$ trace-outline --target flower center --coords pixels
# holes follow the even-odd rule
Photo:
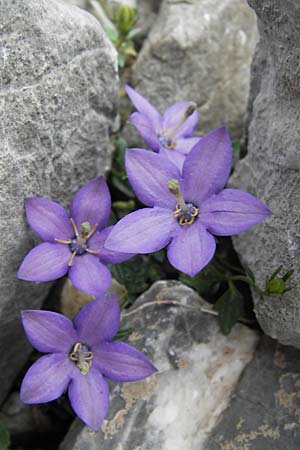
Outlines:
[[[195,110],[196,110],[197,106],[194,102],[190,102],[185,111],[181,117],[176,125],[172,128],[168,130],[164,130],[157,134],[158,139],[161,145],[166,148],[170,150],[174,150],[176,147],[176,141],[174,138],[178,130],[188,117],[192,115]]]
[[[168,188],[170,192],[174,195],[177,201],[176,208],[173,212],[173,217],[177,218],[178,222],[181,226],[189,225],[193,224],[195,220],[199,214],[199,209],[191,203],[185,203],[185,200],[183,198],[178,180],[174,179],[168,180]]]
[[[96,250],[88,249],[88,240],[95,232],[97,230],[98,224],[96,224],[91,228],[89,222],[83,222],[80,226],[80,233],[74,221],[71,217],[70,220],[74,232],[74,236],[71,238],[66,240],[62,239],[55,238],[54,240],[55,242],[68,245],[72,254],[68,263],[68,266],[71,267],[74,261],[75,256],[82,256],[85,252],[96,255],[100,253]]]
[[[74,346],[69,356],[70,360],[74,362],[79,369],[82,374],[85,375],[88,373],[92,364],[93,354],[86,345],[78,342]]]

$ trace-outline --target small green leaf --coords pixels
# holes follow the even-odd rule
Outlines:
[[[219,312],[218,319],[222,333],[225,335],[229,334],[232,328],[239,319],[239,318],[243,316],[244,308],[244,304],[243,297],[233,284],[231,283],[228,290],[222,295],[214,305],[214,309]]]
[[[117,340],[121,340],[127,337],[133,331],[133,327],[123,327],[125,328],[120,328],[117,333],[113,339],[114,341]]]
[[[122,4],[119,8],[117,12],[116,20],[116,24],[117,28],[122,34],[127,35],[134,25],[136,21],[137,15],[137,13],[135,9],[128,5]]]
[[[10,436],[8,431],[0,422],[0,450],[9,450],[10,442]]]
[[[119,38],[119,34],[117,30],[115,30],[112,28],[105,28],[105,31],[108,37],[111,41],[111,42],[116,43],[116,42]]]

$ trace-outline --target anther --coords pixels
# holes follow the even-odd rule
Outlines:
[[[76,365],[79,369],[82,374],[85,375],[88,373],[90,368],[92,364],[93,354],[84,344],[80,343],[76,343],[73,348],[72,352],[70,353],[69,357],[72,361],[76,363]]]
[[[65,244],[71,244],[72,240],[70,239],[63,240],[63,239],[54,238],[54,241],[58,243]]]
[[[76,251],[74,251],[71,256],[69,260],[68,265],[70,267],[73,265],[74,259],[76,255]]]
[[[76,225],[73,219],[71,218],[70,217],[70,221],[74,231],[76,237],[79,237],[79,233]]]

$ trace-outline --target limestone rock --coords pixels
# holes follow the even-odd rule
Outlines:
[[[284,347],[269,338],[264,337],[260,344],[253,360],[245,370],[229,408],[223,413],[223,418],[214,430],[208,441],[205,450],[272,450],[279,449],[298,450],[300,445],[300,430],[299,415],[300,395],[299,391],[300,379],[300,351],[291,347]]]
[[[300,17],[298,0],[252,0],[248,2],[257,13],[260,37],[252,70],[252,87],[248,110],[247,127],[248,154],[237,166],[231,185],[251,192],[266,202],[273,214],[266,222],[234,238],[234,244],[243,261],[248,264],[253,271],[259,284],[264,287],[265,278],[282,264],[285,271],[296,269],[290,284],[297,287],[283,296],[267,297],[262,300],[254,295],[256,316],[265,333],[285,344],[300,347],[300,271],[300,135],[299,131],[300,111],[300,82],[298,72],[299,63]]]
[[[250,65],[257,38],[256,19],[245,0],[205,0],[201,1],[193,0],[183,1],[163,0],[159,13],[133,68],[132,85],[162,111],[176,101],[189,100],[194,101],[199,105],[200,119],[199,131],[203,134],[213,128],[223,124],[228,126],[233,137],[239,137],[242,132],[243,117],[246,109],[250,72]]]
[[[130,344],[134,345],[148,355],[158,369],[158,373],[143,381],[131,383],[115,384],[111,394],[111,401],[109,413],[100,431],[96,433],[90,431],[76,419],[61,446],[60,450],[137,450],[204,450],[206,438],[217,422],[222,412],[227,406],[241,373],[252,357],[258,339],[255,332],[240,324],[235,326],[230,336],[225,337],[221,334],[215,317],[201,312],[201,307],[206,305],[193,290],[175,281],[162,281],[154,284],[134,305],[124,316],[123,325],[134,327],[128,339]]]
[[[0,403],[25,360],[30,350],[19,321],[19,309],[39,308],[51,284],[34,284],[16,280],[16,273],[22,259],[33,245],[33,237],[26,223],[23,207],[25,197],[38,195],[49,197],[67,206],[71,197],[80,186],[96,175],[104,174],[110,165],[111,149],[108,142],[109,134],[115,119],[118,99],[117,92],[116,53],[95,18],[79,9],[54,0],[0,0],[0,56],[1,62],[0,91],[0,201],[0,232],[2,239],[0,254],[0,350],[2,357],[0,361]]]

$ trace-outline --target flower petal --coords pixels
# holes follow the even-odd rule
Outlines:
[[[176,138],[186,138],[192,136],[198,124],[199,119],[198,110],[196,109],[184,122],[178,129],[176,133]]]
[[[117,223],[105,243],[105,247],[112,250],[117,249],[123,252],[146,253],[151,253],[162,249],[170,240],[175,232],[178,225],[172,214],[172,211],[161,208],[146,208],[133,212],[126,216]]]
[[[32,197],[25,200],[25,210],[28,223],[34,232],[44,241],[52,241],[56,238],[63,239],[67,239],[73,236],[73,230],[66,210],[59,204],[47,198],[37,197]]]
[[[76,288],[85,292],[91,295],[96,295],[103,292],[107,290],[111,282],[111,276],[110,272],[99,260],[97,256],[86,253],[80,256],[75,256],[73,264],[69,271],[69,277],[73,284]]]
[[[169,131],[173,129],[176,129],[176,135],[179,128],[177,130],[176,128],[183,120],[185,116],[188,106],[189,108],[190,102],[189,101],[185,101],[181,102],[178,102],[172,105],[164,111],[162,122],[162,127],[164,131]],[[194,128],[191,133],[192,135],[194,130]],[[185,122],[187,119],[183,121]]]
[[[192,137],[188,138],[182,138],[176,139],[176,151],[181,153],[185,155],[187,155],[196,144],[200,141],[201,137]]]
[[[129,117],[130,122],[133,124],[147,145],[152,149],[156,151],[158,150],[160,145],[158,139],[157,134],[151,122],[148,117],[143,114],[138,112],[133,112]]]
[[[79,370],[75,377],[72,380],[69,387],[68,393],[71,405],[78,417],[89,427],[95,431],[99,429],[107,413],[109,402],[109,389],[107,383],[99,372],[92,366],[87,375],[82,375]]]
[[[201,206],[201,213],[199,218],[204,226],[212,233],[221,236],[227,236],[237,234],[248,229],[250,227],[259,223],[268,217],[271,213],[267,206],[258,199],[246,192],[233,189],[224,189],[219,194],[209,197]]]
[[[45,242],[34,247],[25,257],[18,271],[17,276],[19,278],[28,281],[48,281],[57,279],[65,275],[68,269],[68,264],[71,254],[69,247],[67,245]]]
[[[159,151],[159,154],[176,166],[180,173],[182,173],[184,161],[185,161],[185,155],[179,152],[179,151],[167,149],[163,147],[161,147]]]
[[[158,129],[160,127],[161,121],[161,116],[157,109],[144,97],[138,93],[132,88],[128,85],[125,85],[125,89],[127,94],[134,105],[138,111],[150,119],[154,128],[154,129]]]
[[[67,354],[77,340],[77,334],[70,319],[58,313],[48,311],[28,310],[21,311],[22,323],[28,338],[34,348],[41,352],[48,353],[63,353]]]
[[[65,354],[55,354],[46,355],[37,360],[28,370],[22,382],[20,394],[21,401],[28,404],[33,404],[49,402],[56,399],[61,396],[67,387],[74,369],[76,368]]]
[[[214,237],[206,231],[204,227],[198,222],[191,225],[182,226],[179,233],[174,237],[168,248],[167,256],[170,262],[175,268],[191,276],[195,275],[203,268],[207,265],[214,255],[216,246]]]
[[[94,356],[93,363],[101,372],[105,376],[114,381],[121,381],[121,382],[141,380],[157,372],[157,370],[145,355],[133,347],[121,342],[111,342],[107,343],[101,343],[94,351]]]
[[[116,251],[112,251],[105,248],[104,244],[108,236],[111,232],[115,226],[111,226],[107,227],[96,233],[89,239],[89,247],[90,249],[99,251],[99,255],[100,261],[106,264],[113,264],[120,263],[129,259],[135,255],[131,253],[124,253]]]
[[[174,209],[176,204],[175,198],[168,189],[168,181],[171,179],[180,179],[180,174],[178,168],[166,159],[163,155],[141,149],[127,149],[125,157],[125,165],[128,178],[136,194],[141,201],[148,206],[158,206],[169,207],[170,209]]]
[[[99,296],[93,301],[84,306],[75,317],[74,324],[77,330],[81,342],[85,342],[90,347],[91,347],[100,342],[106,340],[110,340],[114,337],[118,330],[120,321],[120,306],[117,297],[113,294],[104,294]]]
[[[225,127],[221,127],[214,130],[205,136],[201,138],[199,142],[193,148],[186,157],[183,169],[183,176],[184,180],[183,184],[185,200],[190,202],[199,207],[201,202],[213,194],[218,193],[225,185],[229,176],[231,168],[232,152],[231,144],[229,135]]]
[[[109,191],[106,183],[102,176],[97,178],[93,179],[80,188],[74,196],[71,203],[70,209],[70,213],[76,224],[79,230],[81,224],[88,221],[91,227],[98,224],[98,229],[103,228],[107,222],[109,217],[111,206],[111,200]]]

